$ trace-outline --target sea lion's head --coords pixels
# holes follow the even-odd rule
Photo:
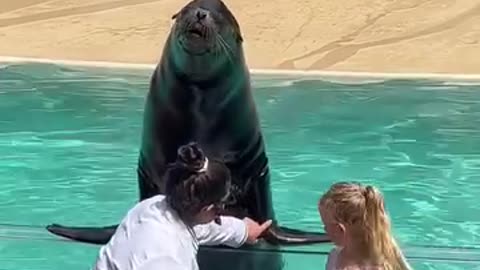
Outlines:
[[[189,66],[190,70],[198,68],[205,69],[206,65],[211,69],[219,68],[227,62],[234,62],[242,52],[240,52],[243,40],[239,25],[237,21],[231,12],[221,0],[193,0],[171,17],[175,21],[170,34],[170,42],[173,42],[173,46],[176,62],[181,62],[183,66]]]

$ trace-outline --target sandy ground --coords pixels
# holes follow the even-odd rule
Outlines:
[[[244,35],[247,60],[251,68],[295,69],[382,72],[423,72],[480,73],[480,2],[476,0],[386,0],[272,0],[268,1],[236,0],[224,0],[239,20]],[[0,0],[0,55],[80,60],[113,61],[143,63],[155,63],[160,56],[162,46],[171,24],[170,16],[185,4],[185,0]]]

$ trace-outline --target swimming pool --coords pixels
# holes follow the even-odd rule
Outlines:
[[[480,192],[480,85],[456,84],[439,82],[396,80],[356,84],[335,83],[292,76],[255,75],[253,79],[256,101],[265,135],[272,173],[273,200],[278,218],[283,224],[303,229],[322,230],[315,206],[319,196],[334,181],[349,179],[375,184],[384,192],[396,234],[416,269],[480,269],[480,205],[478,199]],[[63,241],[46,233],[41,227],[52,222],[65,224],[104,225],[116,223],[137,199],[136,166],[144,99],[151,71],[57,66],[48,64],[13,64],[0,67],[0,195],[0,269],[87,269],[95,258],[99,247]],[[301,252],[325,253],[330,246],[291,247],[286,251],[287,269],[321,269],[326,256]],[[460,250],[452,247],[466,247]]]

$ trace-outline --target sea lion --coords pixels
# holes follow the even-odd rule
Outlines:
[[[163,192],[163,176],[169,163],[175,161],[177,150],[180,146],[191,141],[198,142],[209,158],[219,159],[226,163],[232,174],[232,181],[231,199],[226,206],[225,213],[241,218],[247,216],[261,222],[271,218],[275,222],[263,237],[271,244],[302,244],[328,242],[326,235],[321,233],[311,233],[280,227],[275,220],[270,189],[270,177],[268,160],[255,104],[252,93],[249,70],[246,64],[242,45],[243,39],[238,22],[222,0],[195,0],[190,2],[171,18],[175,20],[164,47],[161,59],[152,75],[145,105],[142,142],[137,166],[140,201]],[[89,227],[69,227],[53,224],[46,227],[52,233],[78,241],[99,244],[107,243],[118,225],[101,228]],[[215,264],[217,259],[208,258]]]

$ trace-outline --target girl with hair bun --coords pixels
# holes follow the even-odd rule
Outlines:
[[[227,216],[218,216],[228,195],[231,180],[230,172],[224,164],[208,159],[198,145],[193,142],[179,148],[176,162],[169,168],[166,174],[166,195],[157,195],[138,203],[127,213],[111,239],[105,246],[101,247],[94,270],[149,270],[158,269],[181,270],[198,270],[196,256],[199,245],[225,245],[231,247],[239,247],[245,243],[254,243],[257,239],[271,224],[270,220],[260,225],[248,218],[242,220]]]
[[[346,269],[357,270],[377,269],[382,270],[407,270],[411,269],[406,261],[391,232],[389,217],[385,210],[383,196],[375,187],[352,183],[341,182],[332,185],[328,191],[320,198],[318,208],[327,234],[336,246],[329,255],[326,266],[326,270],[342,270]]]

